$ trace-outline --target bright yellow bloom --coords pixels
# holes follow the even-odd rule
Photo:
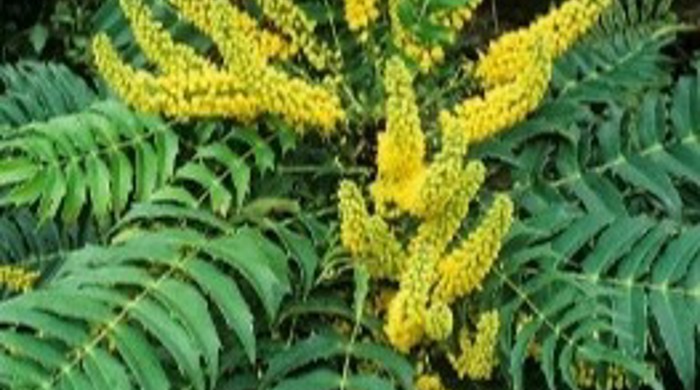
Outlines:
[[[183,44],[175,43],[169,33],[163,28],[162,23],[155,21],[151,11],[141,0],[120,0],[120,4],[127,18],[133,27],[132,31],[138,43],[149,60],[165,72],[182,72],[188,70],[211,70],[215,69],[214,65],[206,59],[198,55],[192,47]]]
[[[368,28],[380,15],[378,7],[377,0],[345,0],[345,18],[351,30],[358,31]]]
[[[315,22],[311,19],[295,4],[293,0],[257,0],[264,14],[269,19],[291,40],[291,52],[296,52],[301,50],[312,65],[317,69],[325,69],[331,61],[335,60],[335,54],[331,52],[327,46],[317,39],[314,34],[315,26]]]
[[[438,275],[435,267],[439,253],[426,247],[420,247],[410,252],[410,253],[400,279],[400,289],[390,304],[388,310],[385,331],[390,342],[399,350],[406,353],[423,339],[426,329],[426,324],[431,296],[430,292],[437,279]]]
[[[404,252],[400,244],[394,236],[385,221],[376,215],[370,216],[359,188],[354,183],[342,182],[339,190],[339,206],[341,218],[341,240],[357,261],[365,265],[370,275],[376,278],[382,278],[397,279],[400,272],[401,262],[405,256]]]
[[[439,375],[434,374],[430,375],[425,374],[418,377],[416,381],[415,386],[416,390],[446,390]]]
[[[454,180],[457,184],[447,199],[442,199],[435,196],[435,202],[443,204],[443,209],[435,212],[419,226],[416,234],[409,244],[409,252],[427,251],[434,252],[439,256],[443,255],[448,245],[453,239],[459,227],[469,211],[470,204],[484,180],[485,168],[481,162],[477,161],[468,163],[467,168],[457,167],[458,174]],[[445,195],[448,191],[436,191],[438,195]],[[453,184],[441,183],[445,188]]]
[[[157,77],[147,72],[133,68],[122,61],[106,36],[100,35],[93,41],[93,51],[95,62],[103,77],[107,80],[118,95],[131,104],[149,112],[161,112],[168,115],[197,117],[208,116],[228,116],[247,121],[262,113],[262,107],[259,99],[244,93],[244,85],[238,77],[216,70],[206,70],[173,74]]]
[[[257,21],[228,1],[222,0],[168,0],[190,21],[199,29],[217,43],[218,48],[225,60],[236,57],[235,51],[240,49],[233,40],[237,34],[242,34],[253,43],[255,53],[266,59],[277,57],[285,58],[293,54],[291,45],[279,35],[259,28]]]
[[[28,271],[22,267],[14,266],[0,266],[0,287],[5,287],[12,291],[21,292],[25,292],[32,288],[38,279],[40,274],[34,271]]]
[[[492,374],[493,368],[497,365],[496,348],[499,329],[500,325],[499,313],[496,310],[487,312],[481,314],[477,326],[476,335],[472,336],[470,330],[464,329],[460,335],[460,352],[458,356],[450,355],[448,357],[453,367],[458,374],[460,378],[468,377],[475,380],[490,379]]]
[[[612,0],[571,0],[526,28],[505,34],[490,44],[487,54],[481,58],[476,67],[476,74],[487,89],[484,95],[466,99],[450,112],[446,111],[441,114],[440,120],[443,131],[448,134],[462,133],[468,143],[478,142],[490,137],[522,120],[536,108],[545,95],[551,74],[552,61],[564,52],[594,24],[601,14],[610,4]]]
[[[397,293],[389,304],[384,330],[391,344],[398,350],[404,353],[408,353],[411,349],[422,341],[425,333],[426,308],[429,297],[427,293],[430,287],[430,282],[425,282],[414,272],[408,277],[401,278],[404,282],[401,288]],[[421,271],[414,267],[413,271]]]
[[[307,126],[316,127],[328,133],[345,117],[339,97],[332,91],[321,85],[313,85],[299,78],[293,77],[267,63],[267,53],[263,53],[259,44],[255,40],[258,36],[247,31],[252,27],[245,23],[245,17],[236,22],[228,18],[241,15],[227,2],[212,0],[170,0],[201,29],[209,33],[219,48],[225,63],[225,69],[220,70],[202,60],[201,67],[185,65],[196,62],[193,52],[186,51],[179,46],[156,44],[148,31],[159,29],[148,24],[156,24],[153,20],[148,21],[142,17],[146,13],[133,11],[134,20],[133,27],[146,43],[142,49],[156,51],[148,55],[158,64],[165,62],[186,64],[161,67],[162,74],[158,76],[134,69],[121,60],[105,35],[99,35],[94,42],[94,53],[98,69],[120,95],[128,102],[146,111],[162,112],[177,117],[218,116],[231,117],[246,121],[265,113],[278,114],[300,132]],[[131,7],[136,7],[140,0],[123,0]]]
[[[545,47],[533,39],[528,47],[528,51],[520,53],[525,61],[524,67],[514,71],[516,76],[513,82],[498,86],[486,91],[485,95],[469,98],[455,107],[452,112],[443,111],[440,116],[441,127],[443,132],[448,136],[461,135],[468,144],[476,143],[493,136],[499,132],[514,125],[522,120],[537,107],[545,95],[551,75],[552,67],[551,56]]]
[[[484,166],[479,162],[472,162],[464,168],[460,165],[453,166],[458,172],[455,182],[458,186],[448,197],[448,201],[436,200],[444,206],[421,223],[416,234],[408,245],[408,256],[405,265],[399,267],[402,271],[399,290],[388,310],[385,331],[391,343],[401,351],[407,352],[423,340],[425,335],[434,340],[443,340],[452,332],[452,314],[446,301],[436,293],[436,287],[441,284],[438,266],[449,244],[453,239],[468,211],[470,203],[482,183],[484,175]],[[461,156],[457,159],[461,164]]]
[[[476,73],[488,88],[512,82],[527,65],[528,59],[523,54],[530,51],[531,42],[538,41],[548,50],[553,58],[557,58],[567,50],[594,25],[604,10],[611,4],[613,0],[569,0],[558,8],[545,15],[526,28],[505,34],[489,45],[488,53],[479,61]]]
[[[418,109],[412,85],[413,77],[400,58],[394,57],[387,62],[385,74],[385,87],[388,98],[386,104],[387,130],[378,136],[378,146],[377,161],[378,177],[372,189],[375,202],[380,206],[387,203],[394,202],[401,210],[409,210],[416,201],[416,198],[425,178],[425,138],[422,131]]]
[[[399,280],[399,289],[387,309],[385,331],[390,343],[400,351],[407,352],[426,338],[433,340],[443,340],[451,334],[453,323],[452,313],[449,305],[472,289],[455,283],[454,276],[478,269],[478,275],[464,283],[478,284],[486,275],[494,261],[500,246],[500,242],[510,223],[500,223],[503,214],[510,218],[512,206],[506,197],[499,197],[493,209],[472,236],[472,241],[485,240],[481,247],[473,243],[464,246],[481,250],[475,254],[477,265],[463,261],[465,248],[446,254],[448,246],[454,239],[485,176],[485,168],[481,162],[464,163],[467,143],[460,134],[447,134],[442,139],[441,149],[430,164],[425,163],[425,140],[412,86],[412,75],[398,58],[388,61],[385,79],[387,94],[387,131],[379,135],[377,164],[378,172],[372,191],[378,213],[374,216],[369,214],[359,189],[353,184],[343,183],[340,190],[341,230],[342,241],[356,260],[371,269],[373,276]],[[391,234],[387,223],[383,220],[385,203],[393,203],[399,211],[418,218],[420,223],[406,247]],[[439,266],[444,263],[454,264],[449,273],[441,272]],[[465,270],[453,269],[463,265]]]
[[[456,215],[454,207],[447,207],[448,203],[455,198],[455,192],[462,190],[467,191],[464,199],[468,203],[473,197],[483,181],[484,169],[480,162],[471,163],[465,169],[463,161],[467,151],[463,142],[446,138],[441,150],[430,165],[426,174],[426,178],[414,204],[406,210],[427,219],[432,219],[439,214],[447,212],[453,214],[452,218],[453,224],[457,220],[461,221],[465,215]],[[462,212],[466,214],[467,208]]]
[[[439,282],[434,293],[449,304],[459,298],[465,296],[480,288],[482,282],[487,275],[497,257],[500,250],[502,240],[509,229],[512,222],[513,205],[510,199],[502,194],[495,198],[494,203],[475,231],[471,233],[467,240],[463,241],[458,249],[454,250],[450,255],[442,259],[437,269],[440,275]]]

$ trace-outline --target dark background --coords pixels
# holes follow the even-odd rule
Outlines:
[[[56,60],[78,66],[84,66],[86,53],[85,48],[92,33],[90,17],[104,0],[0,0],[0,63],[13,62],[21,58],[28,59]],[[474,22],[470,32],[476,34],[474,41],[486,41],[504,29],[526,24],[536,14],[546,11],[553,2],[546,0],[485,0],[480,7],[480,15]],[[674,6],[682,20],[700,26],[700,0],[674,0]],[[700,49],[700,37],[695,37],[690,44]]]

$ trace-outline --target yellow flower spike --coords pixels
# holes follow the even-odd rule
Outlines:
[[[278,35],[259,28],[257,21],[226,0],[167,0],[172,4],[177,7],[183,15],[205,34],[211,37],[217,44],[224,58],[235,58],[238,47],[231,40],[235,31],[249,38],[254,44],[255,53],[259,55],[265,60],[275,57],[285,57],[291,54],[291,47],[283,38]]]
[[[409,297],[409,292],[405,291],[399,291],[389,304],[384,330],[391,344],[398,350],[404,353],[408,353],[410,349],[419,343],[423,339],[424,333],[424,325],[423,321],[425,316],[422,312],[416,312],[414,300]]]
[[[425,177],[425,138],[421,128],[419,113],[412,85],[413,76],[401,59],[394,57],[387,62],[385,73],[385,87],[388,98],[386,104],[387,130],[378,136],[378,146],[377,159],[378,177],[372,189],[375,202],[379,205],[394,202],[401,210],[407,210],[412,208]]]
[[[430,184],[446,188],[454,186],[454,188],[447,190],[440,190],[440,188],[432,188],[431,197],[425,195],[424,199],[443,205],[441,210],[437,210],[419,226],[417,233],[411,241],[409,247],[409,252],[413,253],[422,250],[427,250],[438,254],[436,256],[442,256],[445,249],[455,234],[468,212],[470,204],[484,180],[485,176],[485,167],[480,161],[470,162],[465,168],[459,167],[453,183],[436,180]],[[441,176],[452,179],[452,175],[445,175]],[[443,172],[448,173],[448,169]]]
[[[378,0],[345,0],[345,18],[351,30],[357,32],[367,29],[380,15],[378,7]]]
[[[346,248],[350,251],[354,258],[366,266],[370,275],[376,278],[382,278],[397,279],[400,272],[401,262],[405,255],[398,240],[394,237],[387,224],[378,216],[370,216],[359,188],[354,183],[346,182],[341,183],[339,194],[339,206],[341,218],[341,240]]]
[[[144,71],[137,70],[122,61],[106,36],[100,34],[93,42],[93,51],[96,65],[103,77],[110,82],[113,89],[128,102],[147,112],[160,112],[177,117],[182,116],[201,117],[216,116],[230,116],[245,120],[250,120],[262,112],[257,100],[240,92],[242,87],[239,79],[219,71],[190,72],[156,77]]]
[[[158,77],[134,69],[123,63],[105,36],[101,35],[95,39],[94,48],[97,67],[114,88],[126,101],[146,111],[160,112],[177,117],[217,116],[230,117],[244,121],[248,121],[264,113],[278,114],[298,131],[303,132],[307,126],[317,128],[326,134],[330,133],[345,116],[339,97],[333,91],[322,85],[315,85],[290,75],[268,64],[266,56],[256,41],[256,35],[251,33],[244,27],[229,19],[236,15],[236,8],[222,0],[170,0],[201,29],[210,33],[225,60],[226,70],[188,69]]]
[[[314,34],[315,22],[309,18],[292,0],[257,0],[264,14],[269,19],[290,39],[293,47],[291,51],[294,52],[301,50],[312,65],[317,69],[321,70],[326,68],[336,57],[328,47],[317,39]]]
[[[505,34],[490,44],[487,54],[481,58],[477,65],[475,74],[487,89],[485,95],[467,99],[450,112],[446,111],[441,114],[440,120],[443,131],[448,134],[462,133],[468,143],[478,142],[490,137],[522,120],[535,109],[546,93],[548,83],[551,76],[552,61],[564,52],[594,24],[604,10],[610,5],[612,0],[570,0],[559,8],[540,18],[529,27]]]
[[[120,0],[120,4],[132,27],[132,30],[137,42],[149,60],[164,72],[181,72],[187,70],[212,70],[216,68],[211,62],[197,54],[194,49],[186,45],[175,43],[169,33],[163,28],[162,24],[154,19],[151,10],[140,0]]]
[[[443,111],[440,116],[441,127],[444,134],[449,137],[461,135],[464,141],[470,144],[478,142],[491,137],[525,119],[528,114],[535,110],[546,93],[552,70],[551,56],[547,47],[533,38],[528,45],[529,50],[519,53],[526,61],[523,67],[513,71],[516,76],[512,82],[498,86],[486,91],[485,95],[469,98],[455,107],[451,112]]]
[[[467,295],[480,287],[482,282],[489,272],[498,256],[503,238],[507,233],[512,222],[513,205],[511,200],[506,195],[498,195],[495,199],[493,204],[477,228],[457,249],[441,260],[438,266],[439,280],[435,289],[434,294],[449,304],[459,298]]]
[[[389,305],[386,322],[384,329],[391,344],[401,352],[406,353],[423,340],[424,336],[430,298],[430,291],[437,277],[435,266],[436,261],[435,254],[428,251],[411,253],[406,268],[400,278],[400,289]]]
[[[492,374],[493,369],[497,364],[496,350],[497,340],[500,324],[500,320],[498,312],[494,310],[480,314],[477,326],[476,334],[473,338],[470,331],[464,329],[460,335],[460,352],[458,356],[452,355],[448,356],[450,362],[460,378],[467,377],[471,379],[478,380],[490,379]]]
[[[557,58],[572,46],[574,42],[589,30],[607,7],[611,4],[613,0],[569,0],[559,7],[532,23],[529,27],[505,34],[490,44],[487,54],[483,56],[478,65],[476,73],[488,88],[512,82],[526,66],[527,59],[523,54],[528,52],[532,41],[539,40],[550,51],[553,58]]]
[[[464,169],[463,164],[464,156],[467,150],[463,143],[450,140],[445,140],[446,142],[429,167],[426,173],[426,177],[418,195],[416,201],[408,211],[415,215],[425,218],[431,218],[443,212],[447,204],[453,197],[456,191],[463,187],[465,183],[461,180]],[[477,188],[482,183],[478,180]]]
[[[106,35],[100,34],[93,41],[93,54],[95,63],[100,73],[110,84],[117,94],[130,103],[139,106],[142,110],[150,112],[158,111],[158,108],[167,103],[167,97],[160,90],[157,82],[155,78],[146,72],[137,70],[122,61]]]
[[[40,274],[34,271],[29,271],[21,267],[15,266],[0,266],[0,288],[4,286],[11,291],[20,292],[25,292],[31,289],[39,278]]]

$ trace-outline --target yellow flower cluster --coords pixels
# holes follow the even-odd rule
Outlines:
[[[416,379],[415,386],[416,390],[447,390],[443,384],[441,379],[439,375],[433,374],[431,375],[425,374],[420,376]]]
[[[239,42],[233,40],[239,35],[246,37],[252,45],[253,52],[264,60],[278,57],[285,59],[294,54],[292,45],[279,35],[260,28],[256,20],[228,1],[214,0],[195,1],[189,0],[167,0],[172,4],[191,22],[202,32],[216,42],[221,55],[229,62],[234,62],[238,57],[236,50],[240,50]]]
[[[378,7],[377,0],[345,0],[345,18],[349,26],[352,31],[360,31],[367,28],[379,17],[380,13]]]
[[[360,190],[353,182],[343,182],[339,190],[339,198],[341,217],[341,240],[354,257],[364,264],[371,276],[378,278],[392,278],[400,272],[400,264],[405,255],[403,248],[391,231],[389,225],[380,217],[376,215],[371,216],[368,212],[365,202]]]
[[[438,44],[428,45],[420,41],[416,34],[406,27],[403,23],[400,17],[400,9],[402,2],[407,0],[389,0],[389,14],[391,23],[392,39],[395,46],[401,50],[404,54],[417,63],[422,72],[427,72],[435,65],[441,63],[445,57],[444,48]],[[447,29],[450,33],[455,34],[472,18],[474,9],[480,4],[482,0],[478,0],[469,2],[461,8],[452,11],[436,13],[430,16],[430,21],[434,24]]]
[[[515,79],[511,82],[487,90],[483,96],[477,96],[469,98],[456,106],[451,112],[443,111],[440,116],[440,121],[443,131],[448,134],[461,134],[467,143],[475,143],[491,137],[500,131],[508,128],[522,120],[537,107],[545,95],[551,75],[552,67],[551,57],[545,46],[544,47],[534,38],[528,46],[528,50],[520,54],[524,62],[523,67],[512,71]]]
[[[425,340],[443,340],[451,334],[453,325],[451,304],[478,289],[499,255],[502,240],[512,223],[513,205],[508,197],[498,194],[481,222],[465,241],[454,243],[454,250],[447,250],[468,212],[470,203],[484,180],[485,170],[479,161],[465,165],[463,159],[469,146],[517,123],[535,109],[545,94],[551,76],[553,59],[569,47],[571,42],[587,30],[606,5],[604,0],[597,2],[572,0],[573,5],[566,5],[540,20],[531,27],[508,35],[492,45],[488,55],[481,60],[477,72],[487,89],[484,95],[471,98],[440,115],[441,147],[431,162],[426,161],[426,142],[412,85],[413,77],[401,60],[392,59],[387,62],[385,76],[387,128],[378,138],[377,178],[371,189],[377,215],[371,215],[356,186],[347,183],[341,187],[342,240],[356,260],[375,270],[373,276],[398,280],[399,288],[389,304],[384,331],[392,345],[404,353]],[[488,378],[495,363],[493,353],[499,322],[497,313],[491,312],[481,316],[474,339],[466,331],[461,338],[461,355],[450,359],[460,375],[475,378]],[[417,232],[405,245],[387,243],[396,240],[387,223],[376,216],[393,217],[406,213],[420,221]],[[409,48],[412,36],[401,30],[400,21],[393,19],[394,38],[406,42],[396,44],[413,57]],[[398,0],[390,3],[390,16],[397,18]],[[451,14],[451,24],[460,27],[459,15]],[[556,30],[571,28],[561,37],[554,37]],[[351,192],[354,202],[345,201]],[[517,62],[510,62],[509,56],[517,57]]]
[[[314,34],[315,27],[315,22],[309,18],[292,0],[258,0],[264,14],[269,19],[290,39],[290,52],[295,53],[301,50],[312,65],[317,69],[321,70],[326,68],[330,63],[336,59],[336,54],[332,53],[326,45],[317,40]]]
[[[40,275],[36,272],[32,271],[28,271],[20,267],[14,266],[0,266],[0,287],[4,286],[12,291],[23,292],[27,291],[33,287]]]
[[[403,62],[395,58],[388,61],[385,76],[387,95],[387,131],[380,134],[377,160],[378,178],[371,188],[378,213],[371,216],[356,184],[345,182],[340,186],[341,240],[356,260],[366,266],[374,277],[398,280],[400,287],[388,306],[385,329],[388,339],[397,349],[406,352],[426,338],[432,340],[444,340],[452,333],[453,319],[450,304],[477,287],[486,276],[497,256],[501,241],[511,223],[512,205],[506,196],[499,196],[481,224],[464,244],[451,252],[447,251],[469,210],[470,204],[484,180],[485,168],[481,162],[463,163],[467,145],[458,135],[443,137],[442,147],[430,164],[425,163],[425,143],[414,95],[411,75]],[[395,206],[399,214],[403,212],[418,218],[420,223],[415,234],[404,247],[391,231],[382,211],[391,206]],[[466,280],[456,280],[466,273],[470,274]]]
[[[222,116],[247,121],[265,113],[277,114],[301,131],[307,126],[317,127],[326,132],[332,131],[345,115],[339,98],[333,91],[322,85],[313,85],[299,78],[291,76],[268,63],[269,57],[279,47],[272,44],[274,35],[250,34],[258,28],[225,0],[169,0],[192,22],[215,41],[224,59],[224,67],[219,67],[196,55],[194,51],[174,43],[160,24],[153,20],[141,0],[121,0],[139,42],[149,58],[159,67],[161,74],[157,76],[134,68],[122,61],[107,37],[101,34],[94,40],[93,49],[98,69],[119,95],[132,104],[146,111],[160,112],[177,117]],[[269,45],[261,45],[259,39],[265,40]]]
[[[214,65],[204,58],[198,55],[192,47],[174,42],[171,36],[163,27],[161,23],[155,20],[149,7],[138,0],[121,0],[120,3],[125,14],[133,26],[133,33],[137,42],[149,60],[165,72],[170,73],[182,72],[188,70],[209,70],[214,69]]]
[[[476,75],[487,89],[484,95],[468,98],[450,112],[446,111],[442,113],[440,118],[443,131],[450,133],[461,133],[468,143],[477,142],[490,137],[522,120],[535,109],[544,96],[551,76],[552,62],[565,51],[593,25],[612,0],[572,0],[539,19],[530,26],[504,35],[490,44],[487,54],[481,58],[476,67]]]
[[[422,185],[426,175],[425,158],[425,138],[421,128],[420,118],[412,85],[413,76],[400,59],[392,58],[387,62],[384,80],[386,93],[388,97],[386,103],[386,122],[387,130],[378,136],[377,173],[378,177],[372,188],[372,192],[376,203],[380,205],[394,201],[401,208],[405,210],[415,203],[415,197]]]
[[[520,71],[527,66],[528,59],[526,53],[530,52],[531,41],[540,41],[553,58],[557,58],[567,50],[583,35],[591,28],[603,12],[611,4],[613,0],[570,0],[551,12],[535,21],[529,27],[505,34],[489,45],[488,53],[478,63],[476,73],[483,81],[486,86],[492,87],[509,83],[515,80]]]
[[[494,311],[490,311],[481,314],[477,324],[476,334],[473,337],[470,331],[466,329],[462,330],[459,341],[460,349],[460,353],[458,356],[450,355],[448,357],[453,367],[458,374],[460,378],[468,377],[475,380],[490,379],[493,369],[497,364],[496,347],[500,323],[498,312]]]
[[[451,303],[458,297],[467,295],[479,288],[486,272],[491,269],[493,262],[500,250],[501,244],[500,238],[507,234],[506,230],[511,223],[513,208],[511,200],[507,196],[499,195],[479,226],[458,248],[440,262],[438,266],[438,272],[440,276],[440,282],[436,287],[435,292],[443,301]]]

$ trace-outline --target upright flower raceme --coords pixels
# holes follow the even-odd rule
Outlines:
[[[389,341],[398,349],[405,352],[425,341],[446,339],[453,331],[453,315],[450,306],[457,299],[476,289],[488,273],[497,256],[501,241],[511,223],[512,205],[506,196],[499,195],[474,233],[455,250],[447,250],[455,238],[485,177],[485,167],[479,162],[464,163],[465,144],[458,135],[444,137],[442,147],[431,162],[426,161],[425,141],[418,116],[418,109],[413,95],[411,74],[402,61],[391,58],[386,67],[387,113],[387,131],[379,135],[378,162],[378,177],[372,188],[376,209],[382,211],[393,205],[398,213],[405,213],[419,220],[419,227],[404,246],[391,229],[392,224],[382,217],[387,213],[371,214],[363,199],[361,190],[353,183],[343,182],[339,193],[341,216],[341,238],[356,260],[365,265],[373,277],[398,281],[399,289],[388,305],[385,329]],[[473,273],[466,285],[455,284],[455,279],[463,274],[463,270]],[[478,254],[466,253],[475,249]],[[403,192],[398,197],[394,190]]]
[[[461,331],[459,342],[461,352],[457,355],[450,355],[449,360],[455,370],[458,374],[460,378],[467,377],[474,379],[490,379],[493,369],[497,363],[495,351],[500,323],[498,312],[494,311],[490,311],[481,314],[478,321],[475,334],[465,329]]]
[[[190,48],[173,42],[161,25],[154,20],[141,0],[121,0],[121,4],[132,25],[136,37],[147,56],[160,70],[159,76],[135,69],[121,60],[107,37],[101,34],[95,39],[93,47],[98,69],[116,91],[128,102],[145,110],[159,112],[178,117],[217,116],[232,117],[246,121],[265,113],[278,114],[299,130],[312,126],[329,133],[345,116],[339,97],[325,86],[312,84],[300,78],[292,76],[268,63],[270,56],[296,52],[298,46],[316,66],[323,67],[329,57],[320,45],[315,45],[310,32],[314,25],[303,17],[292,2],[266,0],[264,9],[271,15],[277,16],[282,30],[290,35],[291,43],[280,40],[273,34],[266,33],[257,26],[254,21],[225,0],[170,0],[173,5],[197,27],[215,42],[224,61],[223,66],[218,66],[199,56]]]
[[[461,133],[467,142],[478,142],[490,137],[524,119],[528,113],[535,109],[545,95],[551,74],[553,60],[561,55],[595,23],[605,9],[610,5],[612,0],[571,0],[541,18],[528,27],[505,34],[490,44],[487,52],[478,62],[475,74],[481,81],[486,90],[484,95],[468,98],[453,109],[442,113],[440,118],[443,131],[450,133]]]
[[[552,58],[557,58],[567,50],[584,34],[594,25],[600,16],[611,4],[613,0],[569,0],[546,15],[539,18],[528,27],[504,34],[490,44],[486,55],[481,58],[477,66],[476,73],[488,88],[506,84],[515,80],[531,59],[523,54],[528,53],[533,41],[539,41],[547,50]]]
[[[386,106],[386,131],[378,135],[378,149],[377,162],[378,178],[372,188],[373,195],[377,204],[381,206],[390,202],[396,202],[403,210],[410,209],[416,201],[416,197],[426,177],[425,156],[426,158],[425,138],[421,128],[420,118],[412,85],[413,76],[398,58],[393,58],[388,61],[385,72],[385,89],[388,96]]]

